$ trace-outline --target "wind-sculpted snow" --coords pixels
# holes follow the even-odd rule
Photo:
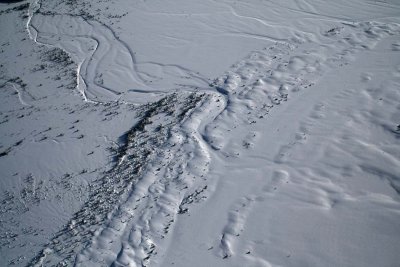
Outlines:
[[[116,166],[106,173],[92,184],[88,200],[74,216],[65,228],[58,233],[36,259],[31,264],[40,266],[40,264],[53,265],[61,264],[69,265],[73,263],[94,266],[116,260],[115,264],[124,265],[135,262],[139,266],[146,265],[158,249],[158,243],[162,243],[177,215],[180,200],[188,189],[196,188],[204,182],[203,174],[207,172],[209,161],[208,155],[201,143],[201,139],[189,131],[193,130],[199,115],[193,114],[194,110],[205,104],[206,96],[194,93],[180,96],[173,94],[164,98],[157,102],[143,106],[140,111],[141,117],[135,126],[123,137],[125,143],[115,152]],[[196,166],[188,169],[189,161]]]
[[[1,132],[5,137],[0,144],[0,171],[7,177],[1,183],[7,187],[2,198],[0,246],[8,263],[36,266],[395,266],[399,261],[400,237],[398,227],[400,205],[399,198],[400,134],[399,107],[400,65],[399,50],[400,22],[396,2],[346,1],[221,1],[206,0],[140,1],[35,1],[0,12],[23,20],[26,39],[18,32],[13,40],[23,39],[22,50],[0,43],[10,55],[0,59],[16,60],[0,66],[1,111]],[[38,227],[26,228],[36,211],[35,223],[53,220],[57,225],[47,231]],[[29,64],[30,73],[17,67],[24,59],[35,60],[27,53],[38,53],[42,62]],[[21,21],[11,25],[18,30]],[[77,90],[85,101],[75,95]]]
[[[302,40],[292,43],[285,42],[276,44],[259,51],[254,51],[245,59],[235,64],[233,69],[214,81],[211,85],[219,92],[225,95],[226,110],[217,117],[216,121],[207,126],[204,134],[212,148],[226,152],[225,146],[232,151],[236,145],[230,144],[224,133],[229,129],[241,124],[253,124],[267,116],[271,108],[287,101],[290,96],[313,87],[323,75],[330,71],[350,64],[359,52],[373,47],[380,39],[397,33],[399,27],[395,23],[391,25],[367,22],[356,24],[346,24],[326,30],[323,36],[322,42],[309,42]]]
[[[344,24],[325,31],[321,43],[303,41],[292,43],[278,43],[261,51],[252,52],[248,57],[234,65],[233,69],[214,81],[213,85],[225,98],[225,108],[215,119],[204,128],[203,136],[221,166],[210,170],[211,174],[225,177],[216,190],[222,197],[215,197],[213,201],[219,201],[220,210],[227,210],[225,225],[223,215],[218,223],[214,221],[220,228],[208,225],[207,230],[199,225],[200,217],[194,214],[178,227],[200,227],[205,233],[176,236],[164,264],[200,266],[207,265],[230,266],[234,262],[242,266],[289,266],[301,259],[306,266],[323,266],[326,260],[337,262],[347,261],[352,255],[337,247],[340,258],[327,254],[323,248],[328,246],[320,243],[320,248],[313,246],[304,248],[307,238],[296,245],[284,231],[288,231],[301,241],[301,230],[310,236],[314,236],[314,229],[308,223],[297,225],[292,216],[308,220],[291,205],[319,214],[320,209],[337,213],[351,221],[349,211],[362,200],[362,205],[355,221],[363,220],[378,205],[387,212],[386,218],[393,216],[400,205],[397,201],[399,184],[397,167],[400,163],[397,156],[399,145],[392,149],[384,143],[376,142],[375,138],[381,135],[392,145],[396,137],[396,122],[392,120],[397,112],[395,103],[400,96],[395,88],[399,78],[390,77],[386,86],[385,78],[378,78],[379,90],[360,84],[361,88],[352,83],[339,81],[337,72],[352,81],[352,75],[343,75],[352,65],[361,66],[374,59],[377,45],[381,43],[387,48],[400,34],[399,24],[365,23]],[[392,190],[389,197],[362,192],[360,185],[362,179],[369,184],[373,179],[384,179]],[[333,231],[344,231],[345,225],[333,218],[317,220],[316,224],[331,224]],[[180,259],[176,251],[184,251],[190,256],[195,249],[202,259],[202,263],[187,257]],[[213,204],[201,211],[216,219]],[[395,224],[389,224],[380,230],[397,233]],[[356,80],[361,79],[367,84],[372,77],[363,72]],[[377,227],[377,221],[371,220],[361,228]],[[357,249],[358,253],[372,249],[367,244]],[[319,238],[326,235],[319,230],[314,239],[324,242]],[[394,251],[381,251],[381,260]],[[388,94],[393,96],[371,95],[372,92]],[[393,240],[392,246],[397,248],[399,238]],[[336,82],[338,90],[328,91]],[[226,198],[231,192],[236,192],[236,198],[232,197]],[[369,261],[379,264],[379,260],[370,258]],[[301,251],[296,260],[292,254]],[[205,247],[201,253],[195,246]],[[384,99],[388,101],[380,112]],[[213,255],[227,261],[217,261]],[[313,108],[309,103],[317,103]],[[281,222],[286,225],[281,228]]]

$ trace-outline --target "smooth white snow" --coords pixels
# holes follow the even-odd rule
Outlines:
[[[400,260],[400,65],[400,5],[395,1],[342,0],[240,1],[151,0],[141,1],[32,1],[0,5],[0,134],[0,202],[0,244],[1,266],[55,266],[59,264],[70,266],[396,266]]]

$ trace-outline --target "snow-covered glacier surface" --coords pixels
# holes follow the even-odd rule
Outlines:
[[[290,0],[286,1],[182,0],[25,0],[27,1],[0,1],[0,266],[320,266],[399,266],[400,258],[400,4],[397,0]]]

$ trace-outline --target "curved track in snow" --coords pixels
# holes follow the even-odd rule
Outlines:
[[[134,54],[128,45],[119,39],[111,28],[94,20],[89,20],[79,16],[74,16],[66,14],[44,14],[40,13],[40,6],[37,2],[31,6],[30,15],[27,26],[30,37],[36,42],[49,46],[61,48],[69,53],[78,64],[78,89],[82,94],[86,100],[99,101],[105,102],[111,100],[116,100],[125,87],[135,85],[141,88],[149,89],[141,78],[137,73],[136,61]],[[105,84],[103,77],[104,72],[111,76],[107,78],[123,82],[112,84]]]
[[[343,124],[365,130],[368,126],[379,124],[392,138],[398,138],[398,129],[391,129],[375,100],[380,97],[374,88],[363,84],[362,89],[332,87],[331,83],[351,87],[353,79],[345,74],[352,65],[361,66],[359,54],[375,60],[374,51],[383,44],[387,45],[400,35],[400,24],[388,22],[353,22],[346,17],[319,14],[316,6],[305,0],[295,1],[296,7],[283,7],[292,13],[307,15],[314,21],[329,21],[333,26],[322,31],[291,31],[288,25],[281,26],[293,35],[283,38],[254,33],[227,31],[226,35],[236,35],[276,42],[251,53],[218,78],[208,87],[208,78],[178,64],[163,64],[152,61],[138,63],[130,46],[122,41],[111,28],[97,21],[64,14],[47,15],[38,12],[38,6],[32,6],[28,25],[30,37],[36,42],[65,49],[79,64],[79,89],[88,101],[110,101],[120,99],[129,91],[147,100],[167,94],[167,90],[152,87],[150,80],[157,77],[138,68],[147,65],[196,81],[189,91],[199,90],[206,93],[176,92],[142,107],[142,118],[125,137],[125,143],[117,153],[118,164],[93,184],[89,199],[32,263],[38,265],[45,263],[85,266],[231,266],[234,262],[241,266],[294,266],[300,261],[307,265],[321,266],[327,262],[346,262],[351,260],[344,250],[333,248],[341,257],[333,258],[323,248],[315,247],[307,238],[314,237],[312,224],[319,226],[332,222],[331,229],[342,237],[352,233],[342,230],[341,217],[352,223],[366,221],[357,236],[376,226],[377,219],[368,220],[369,209],[382,209],[392,216],[377,212],[388,220],[387,230],[392,231],[399,205],[396,195],[399,191],[398,172],[393,166],[398,165],[398,146],[391,148],[379,143],[375,144],[358,131],[347,131]],[[356,185],[363,180],[344,180],[334,172],[344,173],[344,177],[366,176],[373,182],[378,175],[390,186],[383,192],[369,193],[360,192]],[[392,83],[384,84],[386,104],[395,117],[398,80],[393,73]],[[240,15],[231,4],[224,3],[233,17],[271,27],[275,26],[255,15]],[[282,239],[286,229],[304,246]],[[299,226],[308,236],[304,236],[296,230],[295,218],[307,221]],[[363,245],[357,252],[364,255],[372,248]],[[335,238],[317,228],[319,236]],[[368,73],[362,73],[363,83],[371,79]],[[352,209],[356,209],[359,217],[350,216]],[[350,115],[354,104],[361,108]],[[272,4],[275,13],[282,5]],[[335,139],[324,138],[335,132]],[[340,161],[347,156],[351,164]],[[374,164],[377,157],[384,165]],[[341,76],[345,77],[346,84],[340,82]]]
[[[140,72],[135,56],[135,53],[129,45],[118,37],[112,28],[96,20],[86,18],[82,16],[66,14],[60,14],[56,12],[45,14],[40,11],[40,1],[35,1],[30,7],[27,27],[29,36],[34,42],[48,46],[61,48],[69,54],[78,65],[77,87],[86,100],[97,102],[105,102],[119,100],[137,103],[145,103],[151,100],[156,100],[180,86],[188,86],[183,84],[176,84],[176,88],[154,88],[150,79],[155,78]],[[208,85],[207,79],[196,73],[184,67],[174,64],[165,64],[154,62],[141,62],[140,65],[150,65],[160,68],[164,72],[170,72],[182,77],[186,80],[196,80],[197,84]],[[123,94],[132,94],[127,96]]]

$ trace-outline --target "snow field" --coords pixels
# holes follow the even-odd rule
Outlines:
[[[17,8],[2,9],[0,19],[10,27],[1,27],[2,36],[8,36],[2,44],[1,63],[1,142],[0,159],[2,198],[1,253],[9,264],[40,266],[377,266],[395,266],[399,260],[397,253],[400,243],[398,228],[399,212],[399,124],[400,76],[398,4],[394,1],[377,2],[363,0],[327,2],[323,1],[180,1],[96,1],[96,7],[89,2],[34,0],[27,6],[12,4]]]

